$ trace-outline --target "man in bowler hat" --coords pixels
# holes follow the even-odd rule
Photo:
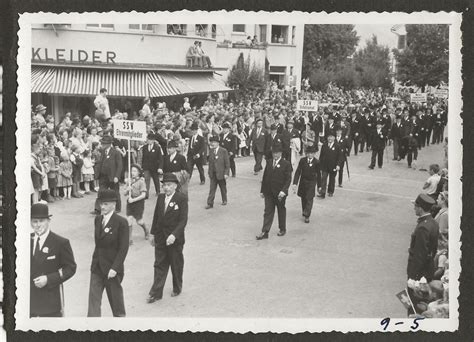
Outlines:
[[[306,157],[300,159],[297,169],[296,169],[293,181],[294,191],[299,182],[297,195],[301,198],[302,214],[306,223],[309,223],[309,217],[310,217],[313,205],[313,201],[316,191],[315,192],[316,186],[320,187],[321,181],[321,177],[319,164],[319,160],[315,158],[316,152],[316,146],[309,146],[306,150]]]
[[[333,197],[335,186],[335,179],[336,175],[339,170],[344,158],[343,152],[340,147],[336,144],[335,140],[334,133],[328,132],[327,142],[322,145],[320,156],[321,179],[321,183],[320,194],[317,195],[317,197],[324,199],[327,190],[329,197]],[[329,177],[329,183],[327,182]]]
[[[120,213],[121,209],[121,204],[119,188],[119,181],[122,170],[122,155],[112,146],[113,140],[113,136],[106,135],[101,139],[102,151],[101,157],[95,169],[98,171],[99,189],[99,193],[101,190],[110,189],[116,192],[116,203],[115,210]],[[101,210],[100,205],[100,201],[98,198],[95,204],[95,214],[99,214]]]
[[[273,220],[276,206],[278,213],[278,217],[279,229],[278,236],[284,236],[286,233],[286,208],[285,204],[288,193],[288,189],[291,183],[292,166],[290,162],[282,158],[282,149],[281,144],[277,144],[272,147],[272,154],[273,158],[267,162],[264,172],[261,187],[261,197],[265,200],[264,219],[261,235],[256,236],[257,240],[267,239]]]
[[[229,175],[230,165],[229,156],[228,151],[224,148],[219,146],[219,138],[213,135],[210,139],[210,145],[209,163],[208,172],[210,180],[210,185],[209,196],[208,196],[206,209],[210,209],[213,208],[214,200],[218,184],[221,192],[222,201],[222,205],[227,205],[227,192],[226,181]]]
[[[232,178],[236,176],[236,172],[235,157],[237,150],[237,139],[235,135],[231,131],[231,127],[229,123],[225,122],[222,126],[223,132],[221,133],[219,141],[221,146],[228,152],[229,156],[230,168],[232,174]]]
[[[127,220],[115,213],[116,202],[118,201],[116,191],[109,189],[99,191],[98,198],[101,210],[101,215],[96,216],[94,221],[95,227],[94,240],[95,238],[95,248],[92,256],[90,286],[89,292],[88,317],[101,317],[101,307],[102,295],[105,288],[112,311],[114,317],[125,317],[126,314],[125,309],[123,291],[121,284],[124,276],[124,263],[129,247],[129,230]]]
[[[263,126],[263,121],[260,117],[256,121],[256,127],[254,127],[250,135],[251,143],[255,161],[254,170],[254,175],[256,175],[263,169],[262,164],[262,160],[265,152],[266,146],[266,136],[267,132]]]
[[[47,204],[37,203],[32,205],[31,210],[31,226],[34,232],[31,234],[30,293],[30,317],[60,317],[64,316],[64,304],[63,283],[72,277],[76,271],[76,264],[71,246],[69,240],[58,235],[52,232],[49,226],[51,216]]]
[[[191,178],[195,164],[198,169],[200,177],[200,183],[201,185],[205,184],[205,178],[203,166],[204,158],[205,146],[205,142],[203,137],[198,134],[198,123],[194,122],[191,126],[192,134],[190,141],[187,155],[188,171]]]
[[[417,196],[416,201],[412,201],[415,213],[418,218],[416,227],[411,236],[407,268],[408,288],[408,293],[415,307],[418,301],[414,295],[415,282],[424,277],[428,283],[433,279],[434,269],[434,258],[437,253],[439,229],[438,223],[434,220],[431,214],[431,208],[436,203],[434,199],[426,194],[422,193]],[[409,308],[409,315],[413,313]]]
[[[149,191],[150,187],[151,179],[153,179],[155,190],[156,195],[158,195],[160,191],[160,186],[159,175],[163,173],[163,157],[161,149],[159,145],[155,139],[155,134],[149,133],[147,137],[147,143],[142,146],[142,168],[144,172],[144,175],[147,193],[146,194],[146,198],[149,198]]]
[[[172,297],[178,296],[182,290],[184,261],[183,250],[185,239],[185,235],[184,231],[188,220],[188,206],[187,197],[183,194],[176,191],[179,182],[175,174],[169,173],[165,173],[162,180],[164,193],[159,194],[155,208],[151,230],[151,244],[155,249],[154,276],[154,280],[147,299],[147,303],[152,303],[162,298],[163,294],[163,290],[170,266],[171,268],[173,288]]]

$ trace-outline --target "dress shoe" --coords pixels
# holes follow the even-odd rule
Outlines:
[[[201,181],[200,184],[200,185],[204,185],[205,183],[205,181]]]
[[[257,175],[258,175],[258,172],[255,172],[252,174]]]
[[[277,234],[277,236],[284,236],[286,233],[286,231],[282,231],[280,230]]]
[[[155,302],[161,299],[162,298],[157,298],[153,296],[148,296],[148,298],[146,300],[147,303],[150,304]]]
[[[101,213],[99,212],[94,210],[89,213],[92,215],[98,215]]]
[[[325,194],[318,194],[317,197],[323,199],[325,198]]]
[[[213,205],[208,205],[210,204],[206,205],[205,209],[209,209],[213,208]]]
[[[171,295],[171,297],[175,297],[180,295],[181,292],[175,292],[173,291]]]
[[[261,233],[260,235],[256,236],[256,239],[259,240],[268,239],[268,233]]]
[[[378,166],[378,168],[382,168],[382,166]]]
[[[338,187],[341,188],[343,187],[342,184],[339,184]]]
[[[333,193],[328,193],[329,198],[330,197],[333,197]]]
[[[307,223],[309,223],[310,222],[309,217],[305,217],[305,218],[304,222]]]
[[[227,201],[223,201],[222,204],[224,206],[228,205],[227,204]]]
[[[71,197],[76,198],[82,198],[83,196],[77,193],[78,194],[72,194]]]
[[[393,161],[396,161],[398,159],[396,158],[392,158]]]
[[[374,169],[374,166],[369,166],[368,168],[372,170]]]

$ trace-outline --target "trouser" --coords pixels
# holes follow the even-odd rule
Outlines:
[[[399,157],[399,153],[400,139],[398,138],[393,138],[393,157],[394,159],[398,159]]]
[[[345,162],[343,162],[338,172],[338,185],[342,185],[343,181],[344,168]]]
[[[359,145],[360,143],[362,147],[361,139],[360,135],[355,136],[355,134],[353,138],[354,154],[357,155],[358,153]]]
[[[119,190],[119,183],[110,182],[107,176],[101,175],[99,178],[99,192],[102,190],[110,189],[115,191],[116,193],[117,199],[118,199],[116,203],[116,211],[120,212],[121,210],[121,198]],[[95,205],[95,210],[96,212],[100,212],[100,202],[96,198]]]
[[[411,167],[412,161],[415,160],[416,162],[418,154],[418,150],[416,146],[412,146],[411,148],[410,146],[407,154],[407,158],[408,166]]]
[[[147,193],[146,194],[146,198],[150,197],[149,196],[149,192],[151,180],[152,178],[153,180],[156,194],[159,194],[160,190],[160,186],[159,175],[157,171],[158,170],[144,170],[144,175]]]
[[[428,146],[430,145],[430,141],[432,132],[432,128],[428,128],[427,127],[425,136],[426,140],[426,145]]]
[[[438,144],[442,141],[441,136],[441,126],[439,126],[435,125],[433,129],[433,133],[432,144]]]
[[[187,160],[188,166],[188,171],[190,175],[190,179],[192,177],[193,169],[194,169],[194,165],[196,165],[199,172],[201,182],[205,182],[205,178],[203,166],[203,159],[202,157],[194,159],[192,156],[188,156],[188,162]]]
[[[267,233],[270,231],[273,222],[275,211],[275,207],[277,208],[278,218],[279,230],[286,233],[286,206],[285,208],[286,197],[279,200],[277,196],[265,194],[264,197],[264,219],[263,223],[262,232]]]
[[[208,67],[210,67],[212,66],[210,59],[210,57],[206,55],[203,55],[202,57],[203,63],[203,67],[205,63]]]
[[[326,189],[327,187],[327,192],[330,194],[334,193],[335,185],[335,183],[336,171],[329,171],[331,172],[326,171],[322,171],[321,180],[321,194],[324,196],[326,193]],[[328,176],[329,178],[329,184],[328,181]]]
[[[364,147],[367,146],[367,151],[368,149],[369,144],[368,141],[368,135],[366,133],[362,133],[360,136],[360,147],[359,152],[363,152],[364,151]]]
[[[227,193],[226,182],[225,178],[220,180],[218,180],[215,174],[209,176],[210,180],[210,188],[208,197],[207,202],[208,205],[212,206],[214,202],[215,195],[217,188],[218,184],[221,192],[222,201],[227,203]]]
[[[259,151],[254,150],[253,153],[254,153],[255,163],[254,168],[254,172],[258,172],[262,170],[263,169],[262,165],[263,153],[257,152]]]
[[[444,140],[444,131],[445,127],[443,124],[440,128],[440,142],[443,142]]]
[[[310,198],[305,196],[302,196],[301,198],[302,212],[304,217],[309,218],[311,214],[313,205],[313,197]]]
[[[112,311],[114,317],[126,317],[124,302],[123,291],[121,284],[123,278],[123,274],[118,274],[113,278],[108,279],[107,275],[91,272],[89,295],[88,313],[87,317],[101,317],[101,305],[103,292],[105,288]]]
[[[425,142],[426,138],[424,131],[420,131],[420,133],[418,135],[416,140],[417,140],[418,149],[420,149],[425,146]]]
[[[169,269],[171,268],[173,288],[173,292],[178,294],[182,291],[184,262],[183,249],[184,245],[175,243],[169,246],[159,245],[155,246],[154,278],[153,284],[149,292],[149,295],[160,300],[163,295],[163,290]]]
[[[38,314],[32,313],[31,312],[30,317],[62,317],[64,316],[62,311],[58,311],[56,312],[45,314]]]
[[[233,177],[234,176],[236,175],[236,169],[235,158],[235,154],[231,154],[233,155],[229,155],[230,169]]]
[[[379,148],[377,148],[373,147],[372,152],[371,158],[371,162],[370,167],[375,167],[376,159],[377,156],[377,163],[379,168],[381,168],[383,165],[383,159],[384,149],[383,147]]]

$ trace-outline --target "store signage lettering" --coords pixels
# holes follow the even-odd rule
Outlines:
[[[59,49],[37,48],[32,47],[32,59],[36,61],[47,62],[72,62],[100,64],[101,63],[111,64],[115,64],[116,53],[112,51],[101,51],[95,50],[91,51],[66,49]]]

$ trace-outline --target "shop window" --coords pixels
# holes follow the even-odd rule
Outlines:
[[[112,30],[114,29],[114,24],[86,24],[86,28],[98,28]]]
[[[234,24],[233,27],[233,32],[236,33],[245,33],[245,24]]]
[[[167,34],[172,35],[187,35],[187,25],[185,24],[168,24],[167,27]]]
[[[288,26],[286,26],[272,25],[271,33],[272,37],[271,41],[272,43],[281,44],[288,44]]]
[[[130,24],[129,27],[130,30],[145,31],[153,31],[153,25],[151,24]]]

